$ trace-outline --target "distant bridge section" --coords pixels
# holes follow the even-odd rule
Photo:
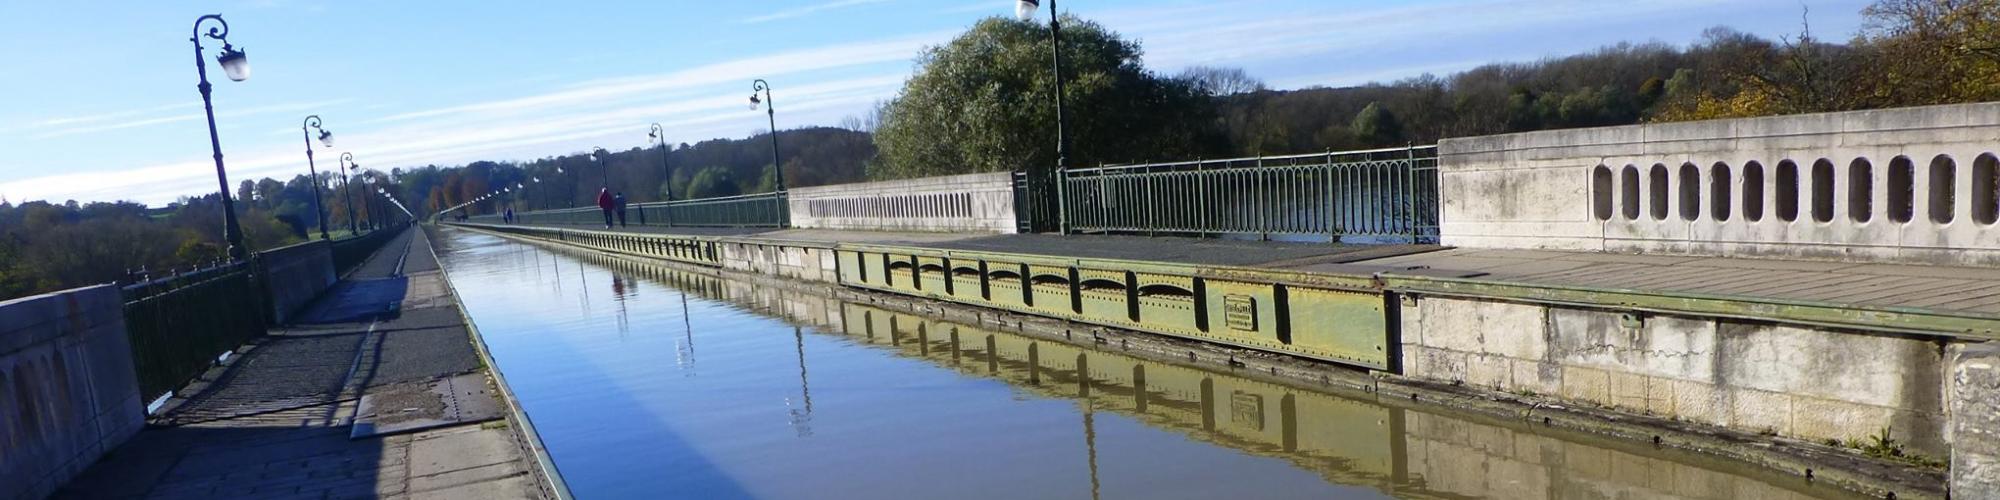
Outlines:
[[[1440,145],[1441,239],[1444,244],[1462,247],[1545,249],[1981,265],[2000,265],[2000,160],[2000,102],[1536,132],[1444,140]]]

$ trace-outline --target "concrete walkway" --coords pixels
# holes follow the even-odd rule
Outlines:
[[[910,232],[815,229],[703,228],[675,228],[651,226],[629,226],[608,230],[615,233],[666,234],[684,236],[725,237],[827,244],[852,243],[913,246],[937,249],[1048,255],[1076,258],[1114,259],[1216,265],[1284,268],[1323,263],[1346,263],[1377,258],[1443,250],[1442,246],[1401,244],[1369,245],[1179,237],[1154,237],[1131,235],[1073,235]],[[601,226],[581,225],[516,225],[583,231],[605,231]]]
[[[56,498],[539,498],[549,496],[491,385],[423,232],[412,229],[394,239],[310,306],[296,325],[275,329],[181,391],[152,418],[151,426],[71,482]],[[389,420],[430,421],[434,424],[391,433],[356,436],[354,423]],[[459,389],[433,395],[435,386],[449,386],[456,375]],[[363,411],[369,406],[384,408],[382,416]]]
[[[665,228],[632,226],[612,232],[725,237],[822,243],[864,243],[1055,256],[1256,267],[1314,273],[1369,275],[1376,273],[1463,279],[1535,288],[1581,287],[1669,295],[1698,295],[1749,301],[1815,304],[1836,307],[1910,311],[1984,318],[2000,317],[2000,269],[1930,265],[1820,261],[1710,256],[1664,256],[1572,251],[1464,249],[1432,245],[1349,245],[1114,235],[1081,235],[877,232],[800,229]],[[600,226],[550,225],[542,227],[601,232]]]

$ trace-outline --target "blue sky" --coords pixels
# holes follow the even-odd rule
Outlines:
[[[211,2],[76,2],[0,0],[0,18],[11,21],[0,42],[11,48],[9,76],[0,80],[0,195],[12,200],[133,200],[157,204],[215,189],[188,35],[199,14],[222,13],[233,28],[229,40],[249,53],[254,75],[247,82],[227,82],[212,63],[216,44],[209,42],[218,124],[232,179],[292,176],[306,171],[299,124],[308,113],[321,115],[339,147],[316,153],[324,170],[345,150],[369,168],[529,159],[602,147],[617,150],[646,145],[649,123],[662,122],[674,143],[750,135],[765,128],[763,114],[746,109],[751,78],[767,78],[774,88],[780,128],[834,124],[896,94],[921,48],[944,42],[984,16],[1012,14],[1013,0],[849,0],[541,2],[258,0]],[[1622,41],[1691,42],[1709,26],[1726,25],[1769,37],[1798,32],[1802,8],[1810,8],[1814,34],[1840,40],[1857,31],[1864,0],[1441,0],[1415,1],[1285,0],[1063,0],[1063,11],[1094,20],[1143,43],[1149,68],[1168,74],[1190,65],[1239,66],[1279,88],[1350,85],[1579,52]]]

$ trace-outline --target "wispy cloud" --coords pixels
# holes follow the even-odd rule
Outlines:
[[[562,107],[715,84],[741,81],[746,87],[753,75],[780,75],[911,60],[921,48],[946,39],[951,33],[940,32],[878,41],[841,45],[728,61],[665,74],[607,79],[579,83],[554,92],[528,96],[395,114],[371,121],[375,123],[387,123],[472,113],[498,113]]]
[[[745,24],[756,24],[785,19],[801,17],[824,11],[866,5],[884,3],[892,0],[836,0],[830,2],[783,10],[768,14],[743,19],[741,22]]]
[[[70,123],[97,123],[93,125],[84,125],[59,128],[33,135],[32,139],[46,139],[72,135],[96,133],[172,123],[203,120],[205,115],[198,112],[181,112],[172,115],[108,123],[108,119],[96,119],[107,115],[66,119]],[[277,104],[217,112],[218,118],[236,118],[282,112],[299,112],[332,107],[351,102],[352,98],[320,101]],[[140,116],[151,112],[135,111],[114,114],[122,118]],[[184,107],[179,105],[155,109],[150,111],[178,110]]]
[[[163,112],[197,108],[197,104],[193,102],[187,102],[148,108],[90,115],[62,117],[43,120],[37,123],[38,126],[57,126],[74,125],[114,120]]]

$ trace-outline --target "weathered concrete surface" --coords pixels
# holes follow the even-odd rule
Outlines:
[[[1653,315],[1632,317],[1616,312],[1455,298],[1425,297],[1404,310],[1404,376],[1472,385],[1497,391],[1546,395],[1569,401],[1723,427],[1819,441],[1830,439],[1864,441],[1885,428],[1916,452],[1937,458],[1951,451],[1944,437],[1943,359],[1935,341],[1844,331],[1830,331],[1719,319]]]
[[[64,487],[56,496],[74,498],[340,498],[363,497],[416,498],[544,498],[544,484],[508,420],[447,426],[403,434],[349,440],[358,399],[375,391],[464,374],[485,378],[466,326],[420,231],[408,231],[389,243],[300,316],[299,326],[277,331],[246,349],[229,366],[206,375],[181,392],[192,396],[167,404],[151,428]],[[472,397],[493,391],[469,391]]]
[[[120,291],[114,286],[100,285],[0,302],[0,498],[37,498],[45,496],[112,449],[129,439],[143,427],[143,411],[129,343],[125,332]]]
[[[1993,199],[1975,194],[1991,188],[1996,144],[2000,144],[2000,102],[1550,131],[1449,139],[1440,142],[1441,233],[1444,244],[1463,247],[1546,249],[1988,265],[2000,263],[2000,232],[1991,219]],[[1794,169],[1796,182],[1785,182],[1785,169]]]
[[[1433,272],[1450,271],[1481,280],[1555,287],[1586,287],[1796,302],[1813,302],[1853,307],[1919,309],[2000,316],[2000,289],[1992,285],[2000,279],[2000,269],[1991,268],[1901,264],[1820,262],[1816,261],[1641,254],[1637,255],[1568,251],[1481,249],[1456,249],[1363,261],[1359,264],[1401,269],[1422,269]]]
[[[1951,492],[1955,498],[2000,498],[2000,345],[1986,344],[1954,346],[1951,363],[1951,436],[1953,448],[1951,459]]]
[[[266,277],[264,281],[270,298],[271,314],[277,324],[288,324],[294,319],[294,315],[337,281],[336,273],[330,243],[324,240],[313,240],[306,242],[258,253],[256,259]]]
[[[993,172],[912,179],[796,188],[789,190],[790,219],[793,227],[860,230],[1013,233],[1017,228],[1012,172]]]

